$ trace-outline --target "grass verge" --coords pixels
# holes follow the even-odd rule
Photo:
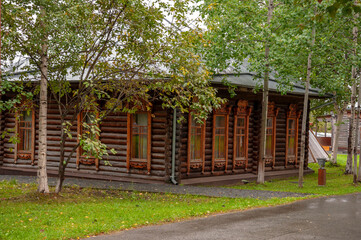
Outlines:
[[[196,196],[131,192],[116,190],[101,190],[73,187],[66,187],[60,195],[46,195],[36,194],[36,184],[19,184],[15,181],[1,181],[0,186],[0,239],[76,239],[93,235],[132,228],[144,225],[157,224],[164,222],[169,222],[216,213],[227,212],[234,210],[242,210],[266,206],[282,205],[302,198],[276,198],[267,200],[249,199],[214,198]]]
[[[260,207],[286,204],[303,198],[276,198],[265,200],[246,198],[241,199],[221,198],[213,198],[198,196],[133,192],[115,190],[99,190],[75,187],[66,187],[60,195],[46,195],[36,194],[36,184],[19,184],[15,181],[1,181],[0,186],[0,239],[76,239],[103,233],[129,229],[145,225],[158,224],[165,222],[170,222],[217,213],[228,212],[234,210],[243,210]],[[343,174],[346,160],[346,155],[340,155],[338,161],[340,166],[332,166],[327,163],[327,186],[320,187],[317,183],[317,164],[309,164],[316,172],[305,177],[304,188],[298,189],[297,178],[291,178],[284,180],[274,180],[258,186],[254,183],[232,187],[232,188],[309,193],[320,195],[336,195],[361,192],[361,184],[352,185],[352,176]]]
[[[304,188],[298,188],[298,177],[294,177],[286,179],[278,180],[267,181],[265,184],[259,185],[255,183],[251,183],[244,185],[231,186],[232,188],[241,189],[257,190],[280,191],[290,192],[307,193],[315,194],[320,195],[340,195],[353,193],[357,192],[361,192],[361,184],[353,184],[353,175],[344,175],[345,168],[347,155],[338,155],[338,165],[333,167],[330,163],[326,163],[326,186],[318,186],[318,164],[314,163],[310,163],[309,167],[316,171],[312,174],[304,176]]]

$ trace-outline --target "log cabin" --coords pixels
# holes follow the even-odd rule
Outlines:
[[[70,177],[92,178],[107,180],[139,182],[145,183],[220,184],[235,184],[243,180],[256,180],[259,145],[262,93],[255,93],[256,81],[251,73],[242,74],[220,74],[213,77],[211,84],[218,89],[219,96],[227,98],[228,102],[219,109],[215,109],[202,124],[195,121],[190,114],[184,114],[185,121],[177,122],[182,113],[175,110],[162,108],[160,100],[153,102],[151,111],[140,111],[133,114],[114,113],[108,116],[99,126],[101,130],[100,140],[110,148],[114,148],[117,153],[108,155],[102,160],[84,156],[81,147],[77,150],[67,167],[65,176]],[[271,78],[267,123],[266,178],[298,175],[301,127],[304,87],[294,83],[293,90],[282,96],[278,91],[278,82]],[[11,133],[0,141],[0,171],[33,174],[37,171],[38,133],[38,109],[33,109],[16,118],[16,112],[2,112],[0,126],[2,132],[11,132],[12,128],[20,137],[19,143],[15,144],[10,143]],[[55,102],[49,99],[48,112],[48,130],[47,169],[49,174],[53,175],[57,173],[59,161],[60,131],[59,111]],[[86,113],[78,115],[77,123],[71,129],[72,139],[68,140],[65,147],[68,153],[77,143],[77,135],[82,132],[81,122],[92,116]],[[232,97],[223,82],[224,77],[235,88],[236,96]],[[322,98],[318,89],[310,88],[310,98]],[[307,160],[304,165],[305,173],[309,172]],[[306,160],[308,153],[308,135],[306,141]]]

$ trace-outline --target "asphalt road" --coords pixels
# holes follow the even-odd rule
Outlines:
[[[195,239],[199,240],[206,239],[248,239],[256,240],[267,239],[293,240],[315,239],[330,240],[334,239],[353,240],[361,240],[361,193],[349,195],[306,200],[283,206],[257,209],[246,211],[211,216],[194,220],[156,226],[145,227],[137,229],[106,235],[98,236],[93,239],[100,240],[112,240],[117,239],[128,240],[182,240]]]

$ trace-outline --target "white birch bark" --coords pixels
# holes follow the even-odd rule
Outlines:
[[[359,72],[359,84],[358,101],[358,122],[359,120],[360,114],[361,108],[360,110],[361,98],[361,72]],[[359,150],[360,148],[359,157],[359,164],[358,171],[357,182],[361,182],[361,149],[360,140],[359,142]],[[357,163],[357,158],[356,161]]]
[[[303,186],[304,164],[305,162],[305,154],[306,148],[305,144],[307,132],[306,131],[307,121],[308,111],[309,91],[311,74],[312,66],[312,57],[313,51],[311,48],[309,55],[308,54],[307,68],[307,72],[305,88],[304,101],[303,105],[302,120],[301,134],[300,153],[299,174],[298,184],[301,189]],[[316,27],[314,24],[312,31],[312,37],[311,46],[312,48],[315,44]],[[315,7],[315,16],[316,14],[316,5]]]
[[[356,120],[355,133],[354,152],[354,160],[353,165],[354,163],[353,176],[353,182],[356,183],[357,183],[357,154],[359,142],[359,129],[360,109],[360,99],[361,89],[361,85],[359,85],[358,99],[358,103],[356,117],[355,122]],[[355,26],[353,29],[353,40],[355,44],[357,44],[358,32],[358,27]],[[357,80],[356,82],[357,73],[355,68],[355,75],[352,76],[355,78],[355,87],[357,84]],[[357,53],[356,48],[354,51],[355,56]],[[356,18],[358,17],[358,13],[355,17]],[[356,94],[356,88],[355,90],[355,96]]]
[[[48,181],[47,174],[46,163],[47,165],[47,88],[48,66],[48,60],[47,53],[48,47],[46,41],[48,37],[44,36],[44,43],[42,46],[41,64],[40,67],[41,71],[40,90],[40,95],[39,118],[39,128],[38,165],[37,179],[38,183],[38,192],[45,193],[49,193]],[[46,14],[44,9],[42,9],[42,13],[43,17]],[[44,23],[41,24],[44,26]]]
[[[337,103],[335,103],[336,114],[337,114],[336,118],[336,122],[334,128],[334,136],[332,144],[332,149],[331,158],[330,160],[332,164],[337,164],[338,147],[339,143],[340,130],[343,118],[343,116],[346,106],[346,104],[340,107],[337,106]]]
[[[259,155],[258,166],[258,170],[257,183],[262,184],[264,183],[265,179],[265,163],[266,141],[266,129],[268,109],[269,81],[269,53],[270,52],[269,47],[269,43],[270,42],[266,41],[265,46],[265,55],[266,69],[264,77],[264,84],[263,95],[262,108],[261,127],[260,140]],[[268,8],[267,25],[270,27],[273,12],[274,8],[273,0],[269,0],[268,4]]]
[[[357,183],[357,157],[359,141],[359,128],[360,110],[360,102],[358,102],[357,110],[356,114],[356,118],[355,120],[356,122],[355,127],[354,152],[354,161],[353,178],[353,182],[356,183]],[[360,92],[360,85],[359,87],[359,94]]]
[[[349,127],[348,146],[348,152],[346,166],[345,170],[345,174],[352,174],[353,170],[352,168],[353,164],[354,147],[355,127],[354,121],[355,117],[355,112],[356,92],[356,82],[354,82],[352,86],[351,93],[351,115],[349,119]],[[355,67],[352,67],[352,76],[353,80],[355,75],[354,75],[356,71]]]

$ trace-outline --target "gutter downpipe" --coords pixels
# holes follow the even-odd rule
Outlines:
[[[177,112],[176,108],[174,108],[173,113],[173,118],[172,135],[172,146],[171,167],[171,175],[170,179],[171,181],[174,185],[178,185],[178,183],[175,178],[175,156],[176,140],[176,136],[177,118]]]

